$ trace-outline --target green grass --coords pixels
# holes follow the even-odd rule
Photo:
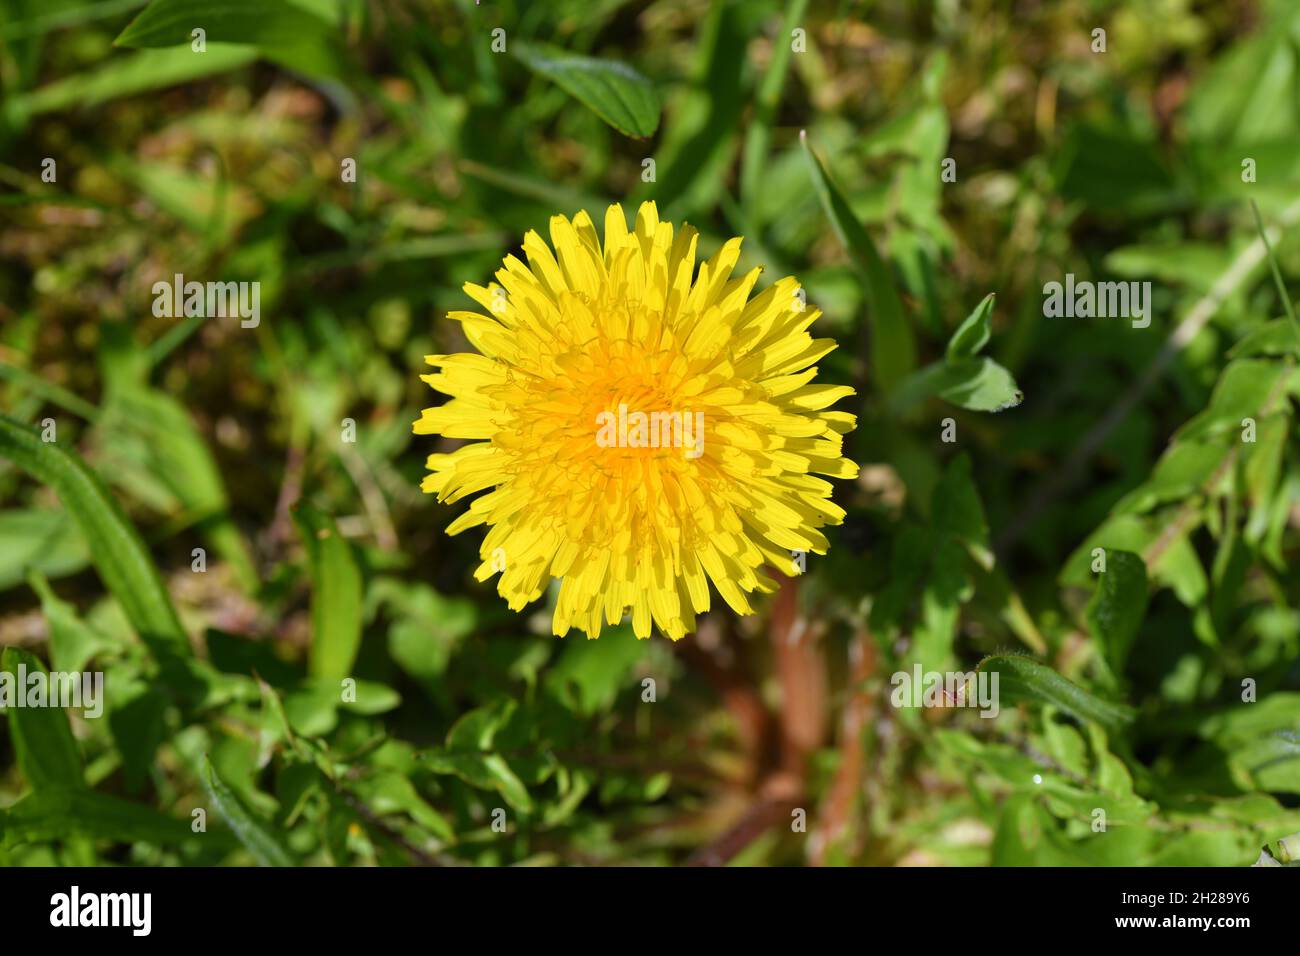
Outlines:
[[[748,820],[751,843],[722,852],[746,864],[1248,865],[1300,828],[1300,453],[1293,284],[1300,275],[1298,12],[1284,0],[1049,3],[809,2],[330,0],[10,1],[0,42],[0,666],[104,672],[105,716],[12,706],[0,722],[0,864],[551,865],[716,861],[724,832]],[[442,533],[463,510],[419,493],[426,455],[451,446],[409,430],[429,398],[423,356],[468,350],[454,312],[550,216],[652,199],[665,219],[699,227],[702,256],[743,234],[742,268],[765,266],[760,288],[793,273],[824,314],[812,331],[841,345],[820,364],[819,381],[855,388],[846,454],[865,470],[834,493],[849,515],[802,577],[740,619],[717,600],[695,636],[637,642],[626,624],[593,641],[549,636],[553,591],[519,615],[474,574],[482,532]],[[1044,285],[1076,279],[1151,282],[1151,323],[1044,316]],[[260,324],[155,315],[153,283],[260,281]],[[999,678],[1000,710],[895,707],[897,676],[915,669]]]

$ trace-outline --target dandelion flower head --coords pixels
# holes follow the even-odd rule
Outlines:
[[[831,478],[855,478],[858,467],[842,456],[842,437],[856,425],[853,414],[828,408],[854,390],[815,382],[818,361],[837,346],[808,332],[821,312],[806,305],[798,280],[785,277],[754,296],[760,268],[733,277],[742,239],[732,238],[696,270],[697,231],[660,221],[655,203],[644,203],[631,231],[619,204],[605,212],[603,243],[588,213],[550,219],[550,245],[534,230],[525,235],[522,259],[507,255],[493,285],[466,284],[465,291],[485,310],[451,312],[476,352],[426,356],[436,372],[421,377],[451,400],[424,410],[413,431],[467,441],[453,451],[430,454],[422,488],[448,504],[478,494],[447,530],[450,535],[485,524],[477,579],[499,574],[498,591],[517,612],[558,580],[552,631],[563,636],[576,626],[592,638],[630,613],[635,635],[648,638],[654,626],[674,641],[694,631],[696,616],[710,609],[711,585],[737,614],[752,614],[751,596],[777,587],[764,566],[794,574],[793,552],[825,554],[828,543],[820,528],[842,522],[845,512],[831,500]]]

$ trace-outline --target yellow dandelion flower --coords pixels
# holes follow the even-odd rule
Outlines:
[[[466,284],[465,290],[487,312],[452,312],[477,352],[426,357],[438,371],[421,378],[452,400],[423,412],[413,431],[470,441],[450,453],[429,455],[423,488],[448,504],[483,491],[448,528],[449,535],[487,524],[476,579],[499,573],[498,590],[516,612],[542,595],[552,578],[560,580],[552,631],[563,636],[575,625],[592,638],[630,611],[635,635],[648,638],[653,624],[674,641],[694,631],[696,615],[710,609],[709,581],[736,613],[753,613],[748,594],[775,590],[764,564],[792,573],[792,551],[825,553],[828,544],[819,528],[840,523],[845,512],[831,500],[832,484],[821,477],[854,478],[858,467],[842,456],[842,437],[855,426],[855,415],[826,409],[853,389],[815,383],[816,362],[837,346],[807,333],[820,311],[805,306],[797,279],[785,278],[751,299],[760,269],[732,278],[742,239],[732,238],[696,272],[697,230],[660,221],[655,203],[644,203],[630,232],[620,205],[606,212],[603,246],[588,213],[550,219],[551,247],[533,230],[522,243],[527,263],[508,255],[492,287]]]

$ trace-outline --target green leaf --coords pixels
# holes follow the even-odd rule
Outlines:
[[[1290,415],[1278,414],[1261,419],[1258,423],[1256,441],[1248,447],[1243,468],[1244,485],[1249,500],[1253,503],[1245,531],[1247,540],[1255,544],[1262,539],[1268,528],[1269,513],[1273,505],[1274,493],[1281,475],[1286,443],[1291,430]]]
[[[511,807],[522,812],[531,812],[533,803],[526,787],[503,757],[494,753],[450,753],[438,750],[424,753],[424,761],[433,773],[452,774],[474,787],[499,792]]]
[[[408,584],[395,577],[380,577],[371,582],[367,589],[367,620],[382,605],[391,623],[388,633],[388,653],[403,670],[432,688],[436,679],[445,671],[460,643],[475,631],[479,615],[478,606],[468,598],[441,594],[429,585],[421,583]]]
[[[92,559],[104,583],[120,603],[133,627],[156,654],[165,658],[190,655],[189,643],[160,577],[139,536],[97,476],[75,453],[63,449],[55,442],[44,442],[35,432],[6,417],[0,415],[0,454],[52,489],[77,523],[90,548]]]
[[[230,827],[239,841],[261,865],[287,867],[295,865],[292,854],[280,841],[269,823],[252,812],[238,795],[226,783],[219,775],[209,759],[205,755],[202,770],[204,787],[215,808]]]
[[[308,680],[284,693],[283,706],[293,729],[304,736],[322,736],[337,727],[339,709],[370,716],[394,710],[402,701],[399,693],[386,685],[371,681],[354,679],[355,700],[343,700],[341,680],[335,679]]]
[[[1010,373],[992,359],[975,357],[929,365],[913,375],[901,384],[893,400],[894,408],[902,410],[928,397],[936,395],[951,403],[973,411],[998,412],[1017,406],[1023,401],[1023,395]]]
[[[514,40],[510,47],[515,56],[532,71],[551,80],[600,116],[605,122],[627,136],[643,139],[652,135],[658,127],[661,107],[658,95],[650,81],[628,65],[619,62],[571,54],[559,49]]]
[[[636,639],[630,628],[621,625],[605,632],[598,641],[579,639],[566,640],[562,655],[546,674],[545,685],[553,694],[580,715],[590,716],[609,709],[620,691],[627,688],[626,676],[633,665],[645,655],[647,645]]]
[[[230,564],[241,586],[247,591],[255,589],[257,578],[252,559],[245,542],[229,516],[229,502],[224,482],[215,459],[184,406],[167,394],[137,383],[113,388],[111,396],[106,402],[101,427],[114,436],[110,441],[121,446],[134,445],[151,471],[201,525],[210,546]]]
[[[39,706],[16,706],[27,697],[26,677],[34,673],[47,674],[41,661],[28,651],[9,646],[0,657],[0,711],[7,715],[17,762],[29,786],[38,794],[54,789],[80,788],[85,786],[81,758],[66,714],[61,707],[50,706],[48,698]],[[56,692],[56,687],[47,680],[46,695]],[[23,680],[19,679],[19,667],[23,668]],[[80,674],[72,675],[80,682]]]
[[[1135,719],[1132,709],[1124,705],[1108,701],[1096,696],[1064,678],[1049,667],[1026,657],[1006,655],[985,657],[977,669],[999,674],[999,693],[1003,702],[1025,701],[1050,704],[1082,721],[1093,721],[1108,729],[1118,729]]]
[[[340,534],[332,518],[304,504],[295,510],[294,517],[307,548],[313,592],[311,603],[312,637],[309,670],[312,677],[337,680],[349,675],[359,650],[362,630],[362,577],[350,545]]]
[[[1230,450],[1221,443],[1204,443],[1182,439],[1173,443],[1157,462],[1149,478],[1114,505],[1112,514],[1147,512],[1163,503],[1181,500],[1198,495],[1205,484],[1222,465]]]
[[[387,712],[401,705],[401,694],[384,684],[372,681],[355,680],[355,700],[340,700],[339,706],[343,709],[359,714],[371,716]],[[333,692],[341,697],[339,689],[335,688]]]
[[[958,328],[950,340],[946,352],[946,357],[951,361],[976,356],[988,342],[991,334],[991,315],[996,294],[991,293],[983,299]]]
[[[445,748],[427,752],[424,756],[426,764],[433,772],[454,774],[473,786],[498,791],[511,806],[524,812],[531,812],[533,805],[528,790],[509,763],[499,754],[491,752],[496,734],[509,722],[517,707],[514,700],[502,699],[496,703],[471,710],[456,721],[447,734]]]
[[[162,846],[197,842],[199,838],[185,821],[170,817],[148,807],[89,790],[79,789],[60,789],[29,796],[0,814],[0,843],[7,845],[54,840],[65,840],[74,835],[125,843],[142,842]],[[223,840],[219,834],[204,834],[203,840]]]
[[[474,709],[460,717],[449,730],[446,741],[448,749],[455,751],[468,750],[487,751],[491,749],[496,732],[509,722],[517,706],[513,700],[506,699],[495,704]]]
[[[49,632],[50,658],[52,666],[57,670],[70,672],[82,670],[88,661],[100,652],[114,647],[113,641],[88,626],[81,618],[72,605],[58,598],[42,575],[34,571],[29,576],[29,583],[40,599]]]
[[[227,71],[252,63],[256,58],[256,50],[240,47],[214,48],[201,55],[193,53],[187,44],[184,48],[151,50],[134,55],[110,60],[99,68],[74,74],[33,91],[7,98],[2,108],[5,118],[17,126],[29,117],[72,108],[90,109],[110,100],[176,85]]]
[[[116,46],[135,48],[161,48],[182,45],[191,56],[201,58],[210,54],[191,50],[192,30],[204,29],[206,44],[252,45],[269,58],[314,75],[336,75],[342,71],[340,34],[332,24],[304,7],[286,0],[154,0],[122,32],[115,41]]]
[[[995,412],[1018,406],[1023,400],[1023,396],[1009,372],[999,364],[988,358],[960,360],[945,367],[945,373],[941,376],[937,394],[945,400],[970,410]]]
[[[1106,570],[1099,574],[1098,586],[1087,608],[1086,614],[1091,635],[1099,644],[1113,672],[1118,675],[1122,672],[1145,615],[1148,601],[1148,584],[1146,566],[1139,555],[1123,550],[1106,550]]]
[[[168,732],[166,717],[167,701],[161,687],[123,675],[116,677],[112,684],[111,711],[109,718],[110,729],[121,758],[121,771],[124,784],[128,792],[136,793],[147,784],[154,770],[158,749],[166,739]]]
[[[816,194],[834,230],[860,272],[866,295],[872,334],[872,366],[875,377],[884,391],[890,393],[915,367],[915,346],[913,332],[904,315],[900,296],[888,266],[877,251],[876,246],[847,203],[807,141],[806,136],[800,136]]]
[[[64,511],[50,508],[0,510],[0,592],[22,581],[28,571],[38,571],[51,577],[59,577],[79,571],[89,563],[89,552],[75,525]]]
[[[1229,359],[1247,358],[1262,355],[1286,355],[1294,353],[1296,346],[1296,338],[1294,329],[1289,318],[1278,318],[1256,327],[1231,347],[1227,354]]]
[[[1177,431],[1175,438],[1180,441],[1205,438],[1240,429],[1242,418],[1255,417],[1268,411],[1264,406],[1268,398],[1276,393],[1280,377],[1292,374],[1292,369],[1274,360],[1247,358],[1232,361],[1223,369],[1213,391],[1208,407],[1190,420]]]
[[[964,453],[955,457],[932,492],[931,521],[936,530],[949,533],[966,545],[973,547],[987,565],[992,565],[992,556],[988,553],[989,529],[978,490],[974,481],[970,457]]]
[[[454,831],[446,819],[422,798],[409,778],[401,773],[393,771],[382,771],[358,781],[353,785],[357,796],[375,813],[381,816],[397,813],[405,813],[440,840],[449,843],[455,840]]]

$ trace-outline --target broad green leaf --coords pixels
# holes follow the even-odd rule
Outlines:
[[[1285,731],[1256,738],[1236,745],[1230,750],[1229,761],[1244,779],[1249,780],[1254,788],[1267,792],[1300,794],[1300,739],[1296,733]]]
[[[1281,391],[1278,386],[1280,376],[1294,374],[1289,367],[1270,359],[1245,358],[1232,361],[1225,367],[1216,384],[1208,407],[1189,421],[1176,433],[1175,438],[1180,441],[1205,438],[1241,428],[1242,418],[1256,417],[1268,411],[1264,406],[1267,399]]]
[[[1139,555],[1123,550],[1106,550],[1106,570],[1098,575],[1098,586],[1087,608],[1087,617],[1090,633],[1100,646],[1113,672],[1117,675],[1123,672],[1127,659],[1145,615],[1148,601],[1148,586],[1146,566]]]
[[[206,44],[248,45],[255,47],[269,58],[314,75],[336,75],[342,71],[341,37],[332,24],[304,7],[286,0],[154,0],[117,37],[115,45],[132,48],[161,48],[181,45],[196,58],[209,54],[191,51],[194,29],[204,29]]]
[[[454,842],[455,836],[454,831],[446,819],[421,797],[409,777],[394,771],[384,771],[358,781],[352,786],[357,795],[373,812],[382,816],[395,813],[405,813],[439,839],[445,842]]]
[[[973,357],[931,364],[910,377],[900,385],[892,403],[896,409],[903,410],[930,396],[938,396],[951,403],[973,411],[998,412],[1017,406],[1023,401],[1023,395],[1010,373],[990,358]]]
[[[1059,575],[1059,580],[1063,585],[1090,588],[1094,585],[1093,551],[1098,548],[1117,548],[1142,554],[1167,531],[1165,524],[1153,519],[1132,514],[1121,514],[1109,518],[1086,538],[1066,561]],[[1150,577],[1158,584],[1172,588],[1186,606],[1195,607],[1204,597],[1208,589],[1208,580],[1196,550],[1189,541],[1190,528],[1169,541],[1158,559],[1148,570]]]
[[[901,625],[902,618],[930,565],[932,537],[927,529],[910,523],[905,525],[893,542],[888,581],[872,603],[870,617],[872,630],[883,633],[895,632]]]
[[[496,704],[474,709],[460,717],[453,725],[447,734],[446,745],[450,751],[475,750],[486,751],[491,750],[496,732],[509,721],[516,708],[514,700],[504,700]]]
[[[915,364],[915,346],[913,332],[904,314],[900,297],[887,263],[881,258],[872,239],[853,212],[804,136],[802,142],[814,188],[836,234],[860,272],[867,300],[872,334],[872,369],[881,389],[887,393],[912,372]]]
[[[1219,829],[1207,831],[1187,831],[1171,833],[1158,845],[1144,865],[1156,867],[1198,867],[1243,866],[1256,857],[1260,850],[1258,837],[1249,830]]]
[[[202,769],[204,787],[216,810],[231,828],[239,842],[248,850],[261,865],[286,867],[295,865],[293,856],[276,834],[272,825],[255,814],[219,775],[210,761],[205,756]]]
[[[391,624],[388,633],[388,653],[410,676],[431,683],[445,671],[457,647],[475,630],[479,617],[478,605],[467,597],[445,595],[424,583],[407,583],[395,577],[380,577],[371,582],[367,589],[367,620],[371,619],[380,607],[385,608]]]
[[[1283,731],[1295,730],[1300,712],[1300,692],[1279,690],[1264,695],[1256,702],[1244,707],[1236,707],[1202,716],[1197,726],[1198,732],[1207,739],[1214,741],[1226,751],[1252,740]]]
[[[514,770],[502,756],[491,751],[496,733],[508,723],[516,708],[515,701],[504,699],[494,704],[474,709],[457,720],[448,733],[445,748],[423,754],[426,765],[436,773],[451,773],[475,787],[496,790],[515,808],[525,812],[532,811],[532,801],[527,789]]]
[[[322,683],[308,683],[303,686],[284,692],[283,705],[287,720],[292,730],[305,736],[321,736],[330,732],[337,726],[340,697],[338,689]]]
[[[51,577],[59,577],[79,571],[89,563],[90,558],[86,543],[79,533],[75,524],[64,511],[50,508],[0,510],[0,592],[23,580],[27,571],[38,571]]]
[[[294,517],[307,549],[312,590],[311,610],[312,636],[309,671],[313,677],[336,680],[349,676],[359,650],[362,630],[362,577],[350,545],[340,534],[332,518],[304,504],[296,509]]]
[[[1112,509],[1113,514],[1147,512],[1163,503],[1181,500],[1197,494],[1223,463],[1230,450],[1222,441],[1205,443],[1189,440],[1180,440],[1171,445],[1156,464],[1149,478],[1119,501]]]
[[[81,757],[66,714],[62,707],[51,706],[47,695],[62,692],[50,678],[45,681],[44,699],[35,706],[21,706],[28,701],[27,674],[47,674],[41,661],[28,651],[9,646],[0,657],[0,712],[7,716],[17,762],[29,786],[39,794],[53,789],[84,788]],[[77,679],[76,697],[81,695],[81,674],[69,674],[68,680]],[[59,685],[71,691],[71,685],[60,678]]]
[[[121,758],[121,773],[127,791],[133,793],[143,789],[154,769],[158,749],[166,739],[168,732],[166,716],[167,700],[163,690],[155,683],[116,675],[109,685],[111,704],[109,726]]]
[[[44,442],[35,432],[6,417],[0,415],[0,454],[53,490],[79,526],[90,547],[92,559],[104,583],[120,603],[133,627],[156,654],[167,658],[191,654],[188,641],[170,599],[140,537],[94,472],[75,453],[65,450],[55,442]]]
[[[1055,822],[1051,816],[1031,794],[1021,792],[1013,795],[1002,804],[999,820],[990,846],[991,862],[993,866],[1081,866],[1085,861],[1073,852],[1058,834]]]
[[[953,644],[956,637],[961,605],[970,600],[973,591],[968,571],[969,558],[961,545],[949,534],[933,534],[928,543],[928,578],[921,596],[920,613],[907,654],[907,661],[922,664],[927,670],[949,670],[953,661]]]
[[[999,674],[999,693],[1004,703],[1024,701],[1050,704],[1082,721],[1093,721],[1108,729],[1119,729],[1134,719],[1132,708],[1105,700],[1069,681],[1050,668],[1027,657],[1004,655],[994,655],[981,660],[978,670]]]
[[[947,359],[953,361],[972,357],[978,354],[990,339],[991,317],[995,296],[990,292],[976,307],[957,329],[950,340],[946,352]]]
[[[49,633],[50,655],[51,664],[57,670],[70,672],[79,671],[96,655],[115,646],[113,641],[93,629],[82,620],[74,606],[58,598],[44,577],[37,572],[29,574],[29,584],[40,598]]]
[[[531,812],[533,804],[527,788],[503,757],[495,753],[456,753],[434,750],[423,753],[424,762],[433,773],[452,774],[474,787],[499,792],[511,807],[522,812]]]
[[[992,559],[987,550],[989,539],[989,529],[973,474],[969,456],[962,454],[953,459],[932,494],[931,518],[935,529],[952,535],[964,544],[974,547],[986,564],[991,565]]]
[[[1297,128],[1297,112],[1292,95],[1296,71],[1296,51],[1290,33],[1295,17],[1294,6],[1285,3],[1276,5],[1283,13],[1269,30],[1255,31],[1231,47],[1200,75],[1189,96],[1185,111],[1188,130],[1193,138],[1215,143],[1221,148],[1232,142],[1244,143],[1286,137]]]
[[[619,692],[627,687],[625,679],[630,668],[646,654],[646,645],[636,639],[630,628],[619,626],[601,635],[600,641],[567,640],[558,661],[546,672],[545,687],[583,716],[590,716],[610,708]]]
[[[1019,405],[1024,399],[1009,371],[987,357],[961,360],[945,366],[944,374],[940,376],[937,394],[944,399],[969,410],[997,412]]]
[[[297,687],[284,692],[283,705],[293,729],[304,736],[320,736],[332,731],[337,724],[339,709],[364,715],[375,715],[395,709],[401,702],[400,694],[388,686],[373,681],[357,680],[352,688],[356,700],[344,700],[341,679],[308,680]]]
[[[660,116],[660,101],[652,83],[633,68],[620,62],[571,54],[564,51],[519,40],[509,42],[513,54],[532,71],[551,80],[592,110],[607,123],[627,136],[643,139],[652,135],[658,127]]]
[[[344,699],[340,701],[340,707],[351,712],[371,716],[387,712],[400,706],[402,699],[398,692],[384,684],[373,681],[355,680],[355,699]],[[340,691],[335,687],[335,694]]]
[[[1256,327],[1231,347],[1227,354],[1229,359],[1247,358],[1263,355],[1290,355],[1296,351],[1296,333],[1290,319],[1286,317],[1272,320]]]
[[[1125,776],[1116,779],[1110,770],[1118,761],[1104,746],[1104,731],[1102,735],[1103,747],[1093,746],[1096,772],[1089,772],[1087,755],[1078,755],[1084,765],[1076,768],[1059,767],[1043,763],[1042,754],[1029,755],[1016,745],[977,738],[971,734],[950,730],[939,730],[934,737],[939,750],[952,753],[980,774],[994,777],[1019,792],[1029,794],[1068,816],[1088,817],[1094,807],[1104,807],[1110,823],[1144,823],[1157,809],[1156,805],[1140,798],[1134,793],[1131,779]],[[1083,740],[1074,729],[1049,717],[1043,723],[1058,725],[1057,733],[1068,734],[1077,747]],[[1050,750],[1051,742],[1045,739],[1040,745]],[[1096,725],[1087,725],[1090,735]]]

